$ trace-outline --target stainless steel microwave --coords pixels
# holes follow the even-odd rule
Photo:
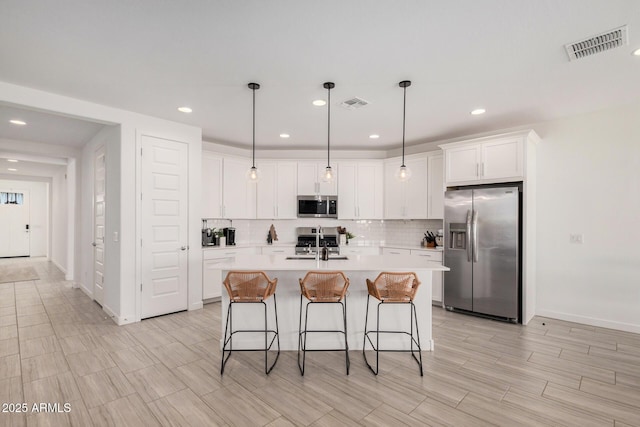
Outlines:
[[[338,203],[337,196],[315,196],[298,196],[297,201],[297,216],[300,218],[338,218],[337,203]]]

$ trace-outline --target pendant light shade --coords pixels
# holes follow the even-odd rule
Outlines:
[[[253,97],[253,120],[252,124],[253,128],[252,139],[252,166],[247,172],[246,176],[248,181],[255,183],[259,181],[260,177],[260,173],[255,164],[255,91],[260,89],[260,85],[256,83],[249,83],[248,86],[252,91]]]
[[[324,82],[323,86],[328,92],[327,103],[328,111],[327,134],[327,165],[324,173],[322,178],[324,182],[330,183],[335,180],[335,173],[331,167],[330,160],[330,131],[331,107],[330,92],[336,85],[332,82]]]
[[[403,89],[403,119],[402,142],[402,164],[398,169],[395,174],[395,178],[400,182],[404,182],[408,181],[411,177],[411,171],[405,164],[405,133],[406,111],[406,88],[411,85],[411,81],[406,80],[399,82],[399,86]]]

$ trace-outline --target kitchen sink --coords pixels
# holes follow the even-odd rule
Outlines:
[[[300,256],[290,256],[286,257],[286,260],[314,260],[316,256],[312,255],[306,255],[308,256],[302,255],[298,255]],[[348,256],[329,256],[329,260],[348,260]]]

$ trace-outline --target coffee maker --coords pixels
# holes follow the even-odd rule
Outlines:
[[[223,231],[226,241],[226,245],[235,245],[235,237],[236,229],[232,227],[227,227],[229,228],[224,228]]]

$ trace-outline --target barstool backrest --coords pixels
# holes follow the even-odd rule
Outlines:
[[[231,301],[236,302],[264,301],[276,292],[277,278],[272,280],[262,271],[229,271],[223,282]]]
[[[373,282],[368,279],[366,280],[369,294],[377,299],[381,301],[396,302],[406,302],[413,301],[420,283],[415,272],[381,272]]]
[[[311,301],[316,302],[337,302],[343,299],[349,285],[349,279],[340,271],[308,271],[303,279],[299,279],[302,294]]]

